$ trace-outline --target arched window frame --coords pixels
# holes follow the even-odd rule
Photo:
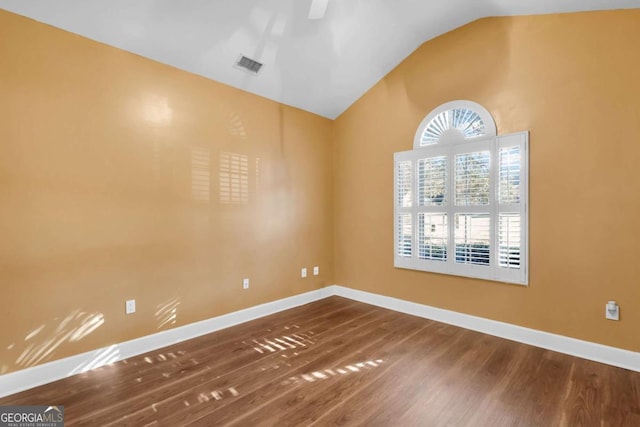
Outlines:
[[[528,285],[528,131],[498,136],[494,119],[484,107],[472,101],[458,100],[443,104],[432,111],[422,120],[415,133],[413,150],[395,153],[394,182],[394,263],[396,267]],[[454,131],[453,124],[470,123],[470,118],[482,121],[482,132],[467,132],[467,138],[460,129]],[[436,118],[438,125],[430,127],[429,142],[425,144],[425,131]],[[455,121],[444,119],[459,118]]]
[[[444,103],[429,113],[422,121],[415,132],[413,148],[418,149],[424,148],[430,145],[423,143],[423,137],[425,130],[431,123],[435,119],[443,113],[458,110],[467,110],[472,111],[477,114],[482,121],[485,129],[482,135],[476,137],[480,137],[497,136],[496,124],[491,114],[481,105],[475,102],[466,100],[457,100]],[[473,139],[473,137],[464,139]]]

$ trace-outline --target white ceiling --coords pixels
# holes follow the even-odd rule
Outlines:
[[[81,35],[274,100],[334,119],[426,40],[482,17],[626,8],[640,8],[640,0],[330,0],[324,20],[308,20],[310,0],[0,0],[0,7]],[[242,53],[265,64],[259,75],[255,76],[232,67]]]

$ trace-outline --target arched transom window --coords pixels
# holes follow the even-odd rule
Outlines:
[[[417,128],[414,139],[414,150],[395,153],[395,227],[395,267],[405,268],[515,283],[527,284],[527,234],[528,132],[498,136],[494,119],[485,108],[475,102],[459,100],[443,104],[427,115]]]
[[[487,136],[496,136],[496,127],[492,117],[488,111],[479,104],[471,101],[461,101],[448,102],[440,106],[427,115],[418,128],[414,142],[414,149],[436,144],[441,141],[445,142],[449,140],[461,138],[473,138]]]

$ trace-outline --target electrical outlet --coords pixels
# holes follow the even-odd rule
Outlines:
[[[245,278],[244,280],[243,278],[243,289],[248,289],[249,287],[249,278]]]
[[[609,301],[606,305],[605,311],[605,315],[606,319],[619,321],[620,308],[618,304],[614,301]]]
[[[313,274],[314,276],[318,276],[319,274],[319,266],[314,266],[313,269]]]
[[[135,299],[131,300],[127,300],[125,303],[125,310],[126,314],[132,314],[136,312],[136,303]]]
[[[302,268],[301,271],[301,276],[302,278],[306,278],[307,276],[307,268]]]

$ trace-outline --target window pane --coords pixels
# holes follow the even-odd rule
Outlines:
[[[418,164],[419,206],[431,206],[444,205],[445,199],[447,157],[444,156],[424,159],[419,159]]]
[[[456,155],[455,198],[456,206],[488,205],[489,201],[489,183],[490,151],[481,152],[467,153]]]
[[[455,241],[456,263],[480,265],[490,265],[490,213],[482,214],[456,214],[455,219]]]
[[[397,162],[397,177],[396,175],[397,183],[397,205],[403,207],[412,207],[412,202],[411,179],[412,174],[411,167],[412,165],[410,161]]]
[[[480,117],[479,114],[472,110],[464,108],[460,108],[452,110],[453,116],[453,127],[460,130],[466,138],[481,136],[486,133],[486,128],[484,123]]]
[[[470,138],[484,135],[487,133],[485,124],[478,113],[470,109],[464,108],[455,108],[455,109],[444,111],[434,117],[427,125],[424,129],[419,146],[426,146],[438,143],[443,133],[450,129],[456,129],[460,131],[465,138]]]
[[[499,215],[499,263],[500,267],[520,269],[521,229],[521,218],[519,213],[507,213]]]
[[[451,111],[449,110],[441,113],[434,117],[426,126],[422,136],[420,145],[424,146],[438,143],[441,135],[447,130],[451,128]]]
[[[402,214],[397,217],[397,234],[398,238],[397,245],[397,255],[403,257],[412,257],[412,227],[411,214],[407,213],[408,214]]]
[[[447,238],[448,234],[447,215],[443,213],[435,213],[433,214],[419,213],[419,228],[418,232],[419,244],[419,258],[433,260],[446,261],[447,257]]]
[[[520,203],[520,172],[521,156],[520,147],[515,146],[513,147],[507,147],[499,149],[499,190],[498,195],[499,199],[499,203]]]

